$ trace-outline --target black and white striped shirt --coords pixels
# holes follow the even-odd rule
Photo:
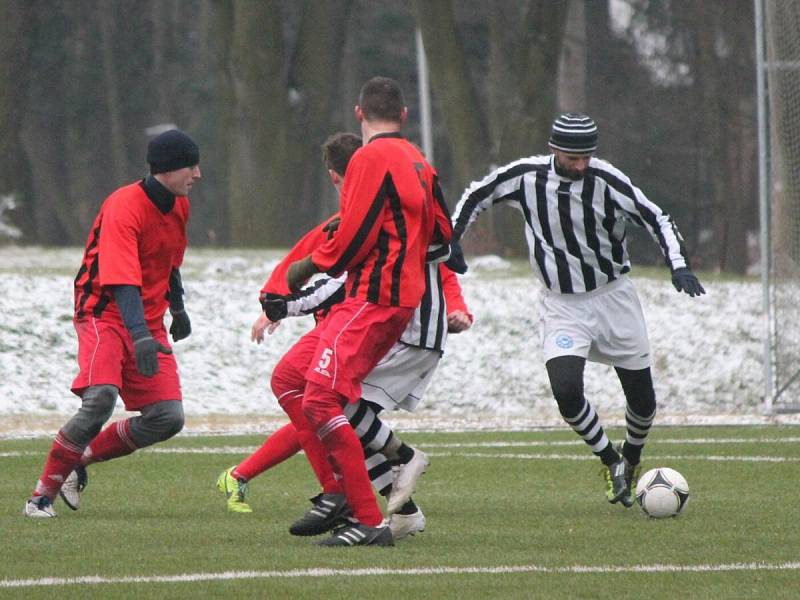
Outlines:
[[[522,211],[526,223],[525,232],[530,254],[530,261],[547,288],[558,293],[582,293],[602,287],[631,269],[625,241],[626,222],[632,222],[646,229],[658,244],[671,271],[688,265],[682,239],[672,219],[633,185],[626,175],[604,160],[592,157],[582,180],[573,180],[556,174],[553,155],[541,155],[518,160],[495,170],[482,180],[474,182],[465,190],[454,212],[454,239],[459,240],[478,215],[495,204],[506,202]]]
[[[438,263],[428,263],[425,270],[426,284],[422,299],[406,329],[401,336],[399,341],[404,344],[443,353],[447,332],[447,310]],[[325,277],[302,289],[286,297],[287,303],[287,316],[298,316],[312,314],[344,299],[344,287],[347,276],[346,272],[336,278]]]

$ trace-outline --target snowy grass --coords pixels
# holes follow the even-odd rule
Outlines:
[[[539,346],[538,319],[539,284],[526,262],[490,257],[470,257],[470,270],[462,279],[465,296],[477,322],[469,332],[449,338],[446,355],[419,411],[412,419],[399,418],[411,428],[475,428],[494,427],[509,429],[562,424],[550,394]],[[763,380],[762,361],[764,326],[760,284],[755,280],[710,279],[701,273],[708,294],[698,299],[674,292],[665,269],[633,269],[633,276],[647,318],[655,362],[656,387],[661,423],[765,422],[761,412]],[[281,419],[283,414],[268,389],[269,374],[278,359],[310,325],[310,319],[287,320],[262,346],[249,342],[249,330],[260,309],[256,295],[282,251],[190,249],[182,270],[193,335],[174,346],[182,376],[185,406],[189,421],[206,430],[244,424],[257,417]],[[77,400],[68,389],[76,370],[77,343],[72,325],[72,280],[82,258],[80,248],[47,249],[0,247],[0,376],[4,392],[0,398],[0,433],[52,430],[77,407]],[[603,365],[587,365],[586,394],[608,423],[622,423],[625,402],[613,370]],[[783,416],[782,422],[792,422],[793,416]]]

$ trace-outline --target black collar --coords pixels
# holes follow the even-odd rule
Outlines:
[[[385,132],[379,133],[375,135],[370,138],[369,143],[377,139],[384,138],[397,138],[402,139],[405,137],[398,131],[393,132]]]
[[[170,212],[174,206],[175,202],[175,195],[168,191],[153,175],[149,175],[139,183],[148,197],[159,210],[162,214],[166,214]]]

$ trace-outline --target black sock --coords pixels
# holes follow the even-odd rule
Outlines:
[[[620,460],[620,456],[619,455],[610,442],[604,450],[599,453],[599,456],[601,460],[606,466],[610,466]]]
[[[623,451],[622,453],[624,457],[630,465],[634,466],[638,465],[641,459],[641,454],[644,446],[638,445],[633,445],[626,442],[623,446]]]
[[[401,508],[398,512],[398,514],[407,515],[413,514],[417,512],[418,508],[412,499],[409,499]]]
[[[410,447],[403,442],[397,452],[399,459],[399,464],[405,464],[409,462],[413,458],[414,452],[413,448]]]

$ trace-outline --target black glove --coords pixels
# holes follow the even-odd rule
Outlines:
[[[134,345],[137,369],[142,375],[148,378],[152,377],[159,372],[158,353],[168,354],[172,354],[172,349],[166,347],[154,339],[150,333],[146,332],[134,337]]]
[[[169,331],[174,342],[187,338],[191,333],[191,325],[189,317],[185,310],[171,311],[172,321]]]
[[[692,297],[705,294],[705,290],[697,278],[689,269],[684,267],[676,269],[672,274],[672,282],[676,290],[679,292],[683,291]]]
[[[341,217],[335,217],[328,222],[322,229],[323,232],[327,232],[327,239],[331,239],[335,233],[337,231],[341,221]]]
[[[294,262],[289,267],[287,273],[287,283],[291,291],[298,291],[305,282],[319,271],[312,261],[310,256],[309,256]]]
[[[456,242],[450,242],[450,257],[444,262],[445,266],[454,272],[460,274],[466,273],[468,269],[460,243]]]
[[[287,317],[288,312],[287,305],[287,301],[282,296],[276,295],[266,295],[261,297],[261,303],[264,313],[270,321],[275,322]]]

